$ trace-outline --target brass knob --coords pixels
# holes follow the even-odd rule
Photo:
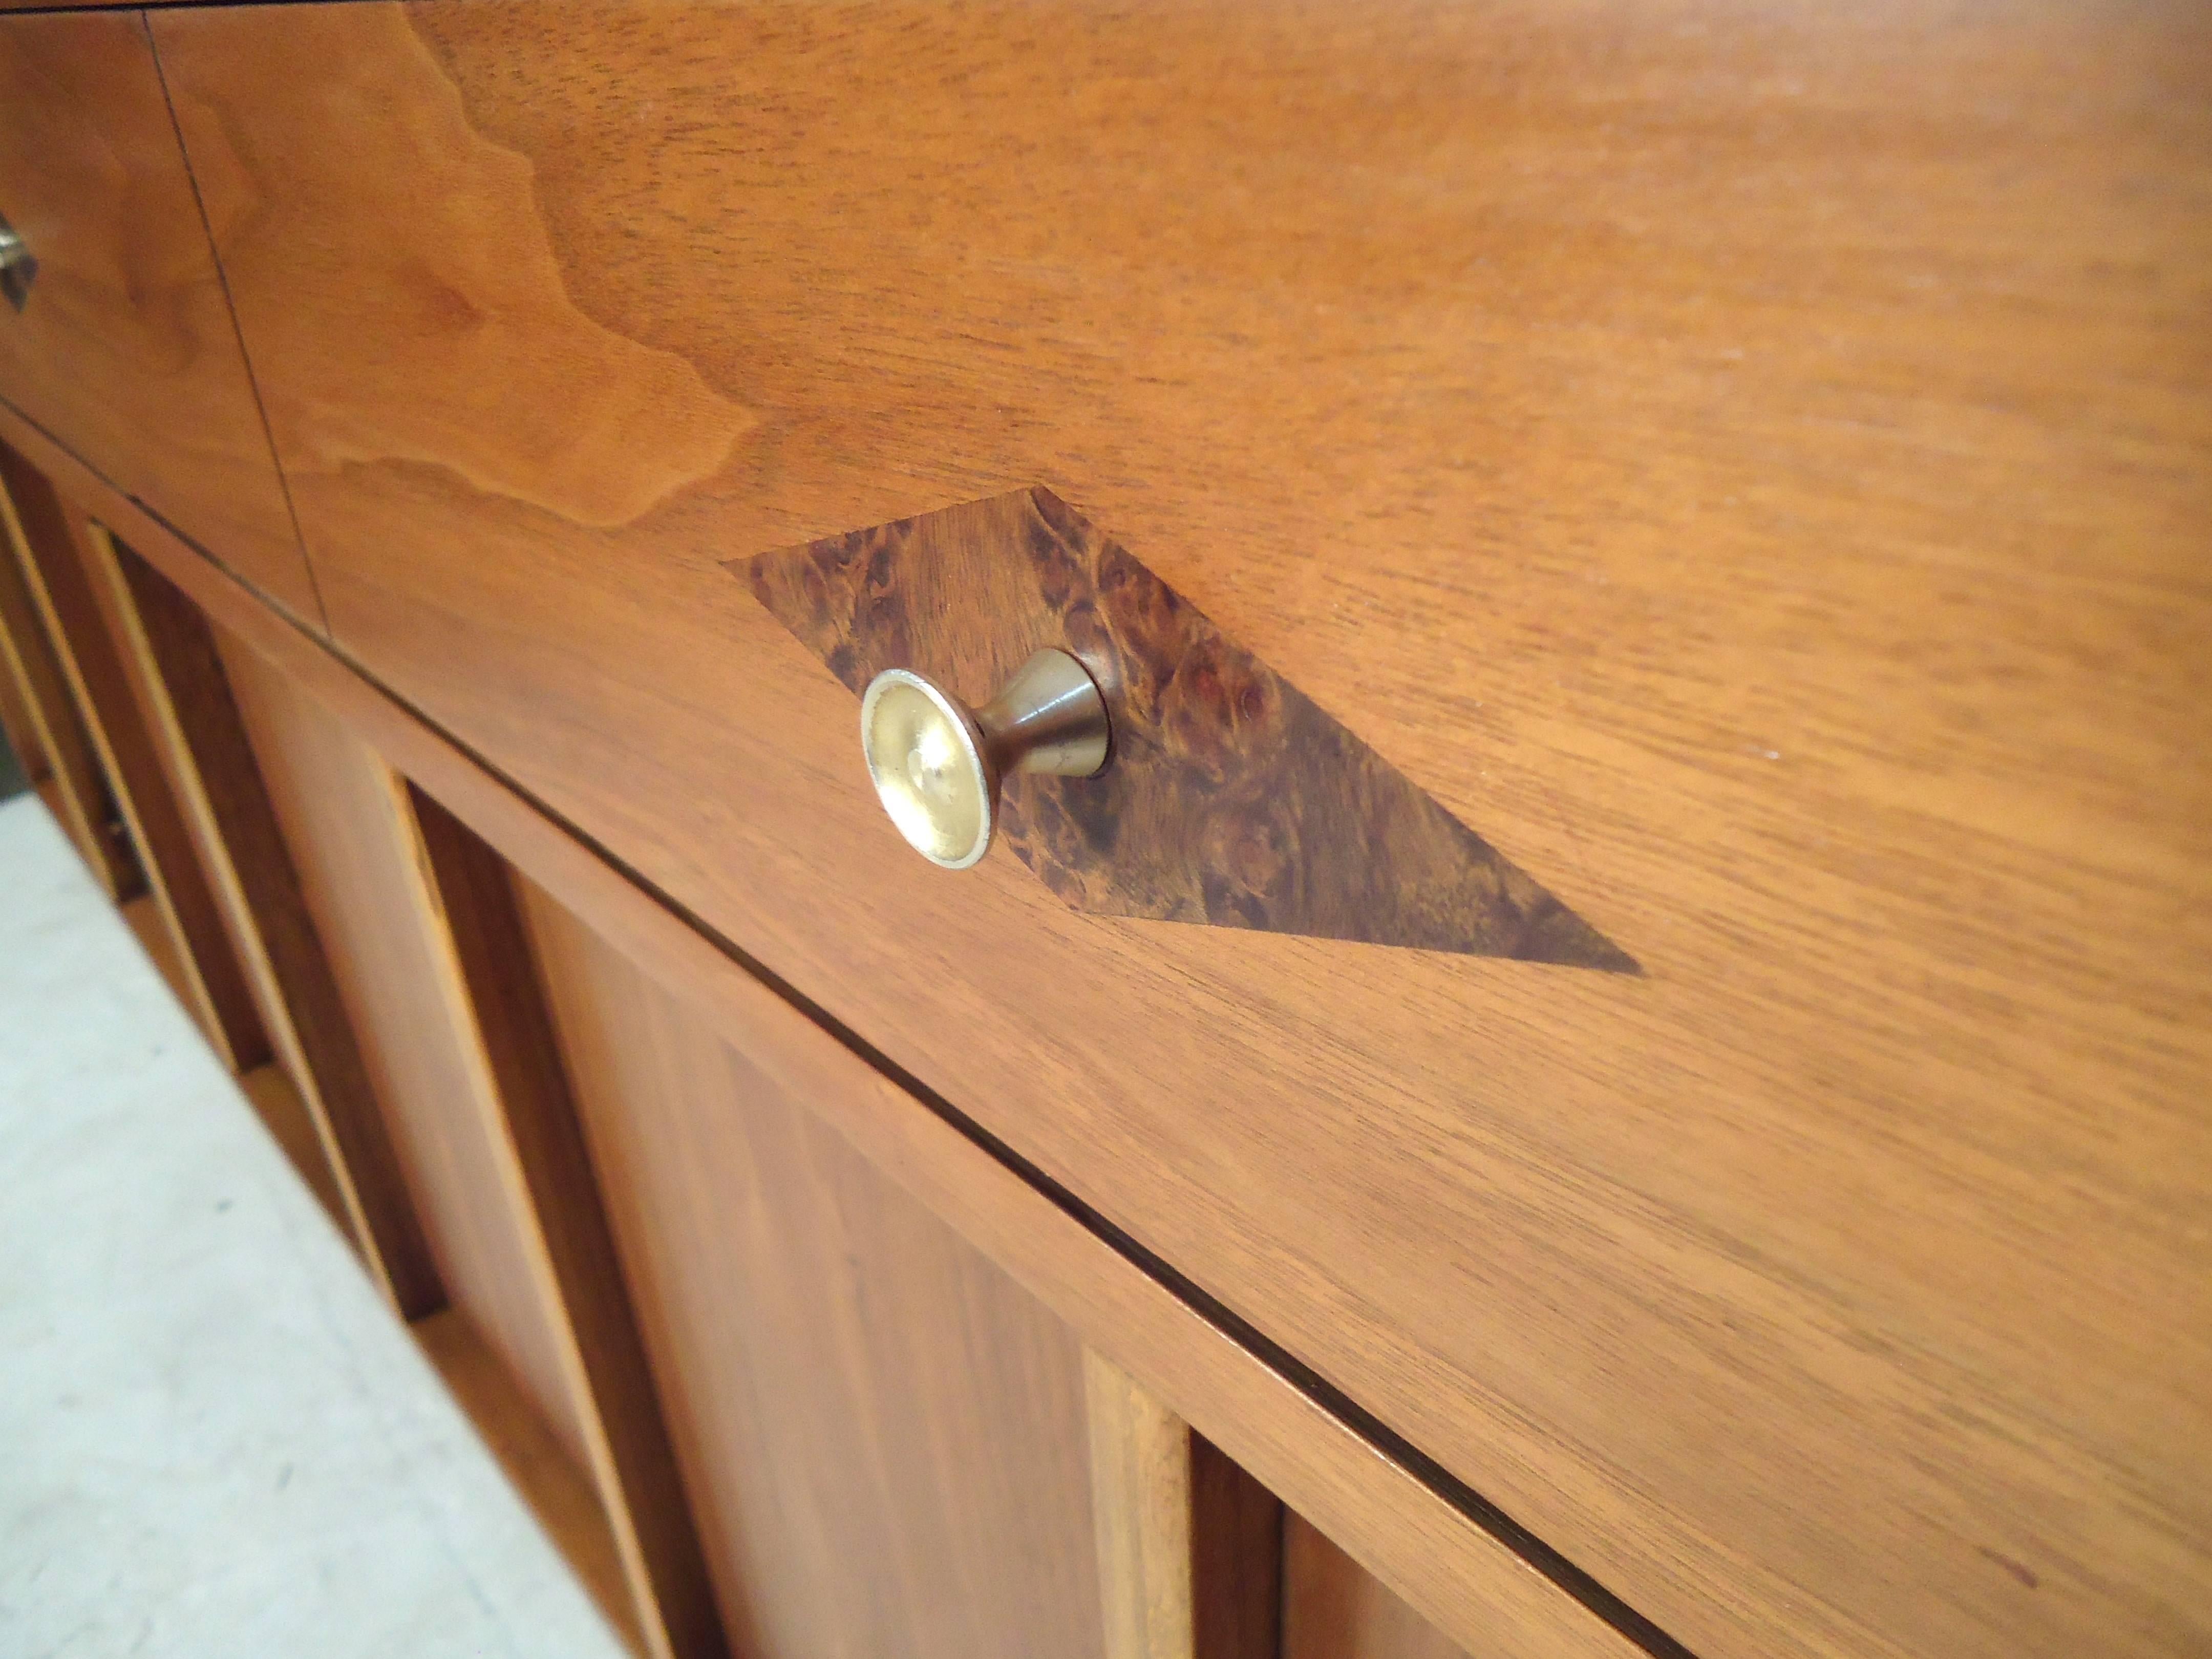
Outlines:
[[[888,814],[909,844],[942,868],[966,869],[982,859],[995,830],[1002,777],[1016,770],[1078,777],[1093,775],[1105,766],[1110,748],[1110,726],[1103,700],[1085,668],[1069,653],[1048,647],[1032,655],[991,702],[975,710],[932,680],[904,669],[884,669],[866,688],[860,716],[863,751],[872,781]]]
[[[21,312],[27,301],[31,283],[36,275],[39,263],[22,238],[3,218],[0,218],[0,293],[16,311]]]

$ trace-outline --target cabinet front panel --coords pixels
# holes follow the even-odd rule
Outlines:
[[[1323,1534],[1295,1514],[1285,1518],[1284,1555],[1284,1611],[1282,1659],[1520,1659],[1509,1645],[1477,1652],[1462,1649],[1443,1636]]]
[[[2212,1641],[2212,1303],[2203,1258],[2212,1210],[2212,808],[2205,271],[2212,269],[2212,48],[2195,9],[2039,5],[1750,14],[1717,5],[1088,8],[514,3],[163,10],[152,24],[341,647],[560,817],[1465,1484],[1701,1654],[2179,1655]],[[1041,485],[1642,969],[1613,973],[1078,910],[1004,850],[955,876],[901,845],[861,770],[853,694],[726,563]],[[1264,887],[1267,841],[1231,849]]]
[[[1045,1654],[1103,1659],[1080,1347],[1068,1329],[534,884],[517,878],[596,1170],[736,1651],[768,1656],[848,1654],[936,1659]]]
[[[526,1224],[498,1172],[498,1154],[472,1097],[471,1034],[459,1030],[438,989],[440,967],[411,885],[422,880],[401,780],[334,714],[246,647],[225,641],[225,670],[353,1030],[445,1290],[513,1374],[579,1468],[587,1463],[583,1430],[559,1360],[556,1333],[530,1267]]]

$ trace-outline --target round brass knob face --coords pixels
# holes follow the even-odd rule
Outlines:
[[[982,859],[995,830],[1001,779],[1008,772],[1025,770],[1073,776],[1090,776],[1104,767],[1110,748],[1110,730],[1103,698],[1082,665],[1066,652],[1048,649],[1035,653],[988,704],[974,711],[938,684],[907,669],[887,669],[875,677],[863,696],[860,721],[863,751],[872,781],[889,817],[909,844],[942,868],[966,869]]]
[[[886,811],[908,843],[943,867],[960,869],[972,866],[988,848],[995,787],[988,770],[983,742],[967,711],[925,678],[896,668],[878,675],[867,688],[862,708],[862,741],[870,775]]]

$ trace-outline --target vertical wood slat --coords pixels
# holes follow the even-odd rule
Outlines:
[[[1190,1430],[1182,1420],[1094,1350],[1085,1349],[1085,1382],[1107,1659],[1193,1659],[1195,1650],[1190,1518]]]
[[[458,1304],[416,1322],[411,1329],[418,1345],[596,1606],[619,1632],[631,1652],[641,1651],[630,1586],[597,1486],[522,1388],[517,1376]]]
[[[330,1166],[331,1178],[367,1267],[391,1303],[410,1321],[438,1310],[446,1298],[355,1035],[232,693],[211,627],[191,600],[135,554],[103,537],[94,562],[137,665],[136,686],[170,756],[180,799],[198,823],[201,841],[229,907],[275,1034]]]
[[[105,527],[94,526],[87,546],[86,564],[94,597],[120,658],[126,679],[208,877],[276,1059],[240,1076],[240,1084],[251,1102],[323,1206],[362,1253],[380,1287],[389,1296],[390,1284],[371,1248],[350,1181],[343,1169],[324,1104],[263,939],[182,726],[169,680],[155,661],[144,623],[124,571],[125,552]],[[181,659],[174,665],[178,684],[190,700],[195,672]]]
[[[287,1061],[273,1061],[240,1077],[240,1086],[271,1135],[335,1224],[359,1246],[353,1219],[321,1129]]]
[[[1279,1651],[1283,1512],[1279,1501],[1111,1362],[1086,1347],[1085,1376],[1106,1659],[1276,1659]]]
[[[269,1059],[267,1040],[200,861],[127,682],[120,658],[93,592],[87,565],[94,531],[80,513],[66,506],[46,479],[13,454],[0,454],[0,471],[15,507],[15,549],[26,580],[131,836],[147,882],[176,947],[191,1007],[214,1048],[234,1075],[250,1070]]]
[[[392,1293],[387,1228],[366,1212],[379,1207],[390,1223],[412,1224],[416,1214],[382,1133],[364,1161],[358,1129],[386,1127],[307,905],[212,631],[191,603],[136,556],[94,527],[87,563],[105,619],[125,654],[128,682],[211,866],[289,1066],[307,1080],[300,1104],[313,1124],[340,1212],[353,1223],[372,1266]],[[649,1652],[675,1659],[722,1651],[700,1572],[707,1640],[700,1640],[696,1614],[676,1620],[682,1644],[671,1644],[655,1609],[679,1600],[668,1534],[690,1532],[663,1435],[659,1471],[651,1455],[653,1399],[617,1279],[611,1304],[605,1286],[572,1299],[584,1312],[570,1348],[590,1347],[598,1362],[572,1361],[580,1376],[617,1377],[625,1345],[634,1357],[632,1396],[617,1409],[600,1395],[607,1427],[596,1435],[608,1455],[593,1459],[592,1492],[630,1606],[614,1609]],[[559,1122],[566,1096],[517,925],[510,919],[502,937],[483,897],[464,896],[458,945],[404,781],[386,771],[394,820],[415,837],[417,918],[449,971],[441,998],[457,1029],[469,1034],[484,1059],[476,1105],[506,1123],[507,1098],[527,1099],[541,1109],[514,1114],[520,1123]],[[597,1213],[587,1169],[572,1164],[586,1184],[536,1183],[562,1217]],[[412,1318],[438,1316],[445,1301],[422,1243],[427,1292],[393,1295]],[[512,905],[503,865],[492,860],[482,892]],[[392,1164],[375,1182],[388,1194],[380,1205],[357,1179],[364,1164]],[[553,1250],[573,1271],[548,1280],[556,1298],[585,1252]],[[337,1097],[350,1103],[333,1124],[327,1102],[335,1073]],[[506,969],[463,974],[463,955]],[[641,1606],[653,1622],[644,1632],[621,1616]],[[480,1022],[473,996],[479,985],[494,1014]],[[447,853],[435,862],[453,870],[462,854]],[[551,1231],[563,1240],[577,1232],[574,1223]],[[611,1480],[625,1501],[608,1500]]]
[[[583,1425],[587,1458],[629,1581],[644,1645],[653,1659],[720,1659],[728,1651],[705,1563],[556,1045],[505,863],[434,800],[394,775],[420,841],[425,925],[441,942],[456,1020],[477,1036],[479,1085],[475,1093],[530,1229],[529,1255],[558,1334],[562,1361]]]
[[[0,514],[9,550],[0,556],[0,653],[34,746],[44,762],[43,776],[27,762],[26,768],[73,845],[111,898],[121,902],[138,890],[140,876],[112,819],[108,790],[28,586],[29,550],[8,481],[14,471],[0,465]]]
[[[26,781],[35,787],[52,777],[52,767],[33,723],[32,713],[15,660],[16,647],[10,635],[11,608],[0,600],[0,739],[4,739]]]

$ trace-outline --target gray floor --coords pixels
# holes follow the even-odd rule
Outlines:
[[[495,1655],[612,1659],[622,1651],[405,1334],[377,1300],[350,1255],[33,796],[0,805],[0,1659],[99,1659],[127,1654],[235,1659],[424,1659]]]

